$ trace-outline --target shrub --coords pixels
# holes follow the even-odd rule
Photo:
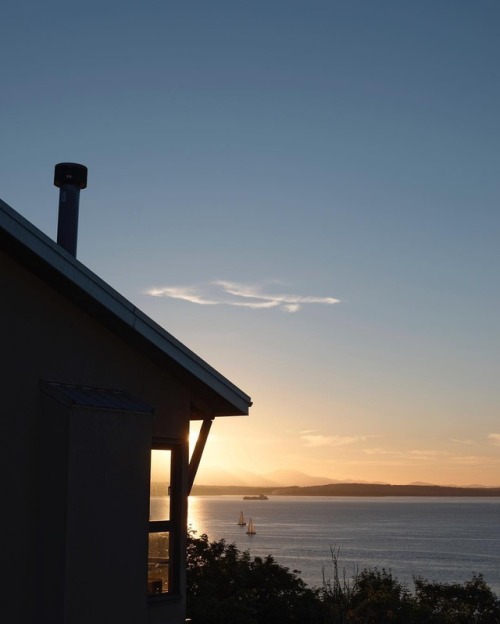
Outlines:
[[[257,624],[320,623],[322,619],[322,604],[317,590],[309,589],[296,571],[292,572],[287,568],[277,564],[271,554],[264,558],[258,557],[251,557],[248,551],[240,552],[234,544],[228,544],[223,540],[210,542],[205,534],[196,539],[191,534],[188,538],[187,581],[188,590],[187,599],[187,613],[194,624]]]
[[[411,595],[407,588],[392,577],[392,574],[384,569],[365,569],[360,572],[356,572],[350,580],[346,580],[345,569],[341,581],[339,571],[338,552],[331,551],[333,567],[333,580],[326,581],[323,573],[324,580],[321,595],[325,611],[325,621],[331,624],[412,624],[420,621],[415,618],[415,605]]]
[[[338,562],[338,552],[332,550],[333,578],[326,580],[324,571],[322,589],[309,588],[299,576],[300,572],[277,564],[271,555],[264,557],[251,557],[248,551],[239,551],[234,544],[229,544],[222,540],[210,542],[205,534],[198,539],[192,534],[188,535],[187,567],[187,613],[193,624],[465,624],[500,624],[500,602],[481,575],[473,575],[471,580],[463,584],[451,584],[430,582],[420,577],[414,577],[415,592],[411,592],[385,569],[367,568],[347,579],[344,569],[341,579]]]
[[[427,618],[426,622],[442,624],[498,624],[500,620],[500,602],[485,582],[483,576],[474,574],[471,580],[461,584],[453,583],[453,584],[430,582],[420,577],[414,577],[415,591],[415,598],[421,610],[422,616]]]

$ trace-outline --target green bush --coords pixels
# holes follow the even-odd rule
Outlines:
[[[224,540],[209,542],[207,535],[196,538],[191,535],[188,537],[187,582],[187,613],[194,624],[277,624],[321,622],[322,603],[317,590],[309,589],[297,573],[276,563],[271,555],[264,558],[256,557],[252,558],[248,551],[241,552],[232,544],[227,544]]]
[[[276,563],[273,557],[251,557],[248,551],[239,551],[234,544],[228,544],[223,540],[210,542],[205,534],[196,539],[191,533],[188,537],[187,580],[187,613],[193,624],[471,624],[500,624],[500,602],[481,575],[473,575],[471,580],[463,584],[451,584],[430,582],[420,577],[414,577],[415,589],[413,593],[384,569],[368,568],[356,573],[349,579],[339,571],[338,552],[332,551],[333,578],[326,580],[325,573],[322,588],[309,588],[299,576],[299,570],[292,571]]]
[[[415,599],[421,610],[422,614],[427,618],[426,622],[442,624],[497,624],[500,620],[500,602],[485,582],[482,575],[474,575],[471,580],[463,584],[449,584],[430,582],[420,577],[414,578],[415,590]]]

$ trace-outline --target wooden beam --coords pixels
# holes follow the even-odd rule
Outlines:
[[[202,423],[193,453],[189,463],[188,478],[188,495],[190,494],[196,475],[211,427],[212,426],[213,418],[205,418]]]

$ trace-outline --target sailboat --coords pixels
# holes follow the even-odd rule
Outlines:
[[[240,526],[245,526],[246,524],[246,522],[244,518],[243,513],[241,510],[240,513],[239,519],[237,524]]]
[[[252,535],[256,534],[253,523],[252,518],[250,518],[249,521],[246,533],[250,535]]]

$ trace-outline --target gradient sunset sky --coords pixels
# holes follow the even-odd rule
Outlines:
[[[52,185],[54,164],[69,160],[89,167],[89,186],[81,195],[78,258],[253,398],[251,417],[216,420],[199,474],[214,468],[262,473],[288,468],[337,479],[500,485],[500,4],[495,0],[192,0],[53,2],[5,0],[0,23],[0,197],[48,235],[56,238],[58,190]]]

